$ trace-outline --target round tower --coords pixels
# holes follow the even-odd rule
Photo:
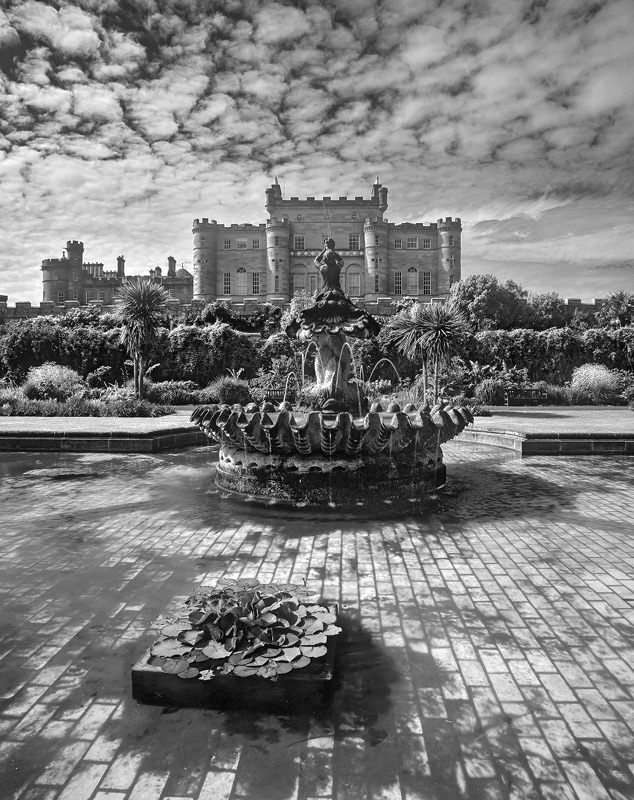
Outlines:
[[[365,284],[365,298],[374,300],[380,295],[388,295],[388,260],[387,253],[388,225],[381,216],[374,219],[366,219],[364,226],[365,266],[367,277]]]
[[[194,274],[193,287],[193,299],[208,302],[216,299],[217,257],[217,224],[216,220],[209,221],[207,217],[200,220],[196,218],[193,222],[193,270]]]
[[[437,226],[439,241],[438,294],[449,294],[451,285],[461,279],[461,235],[462,227],[460,218],[448,217],[444,220],[438,220]]]
[[[41,263],[43,291],[43,301],[62,305],[65,301],[74,299],[71,292],[76,291],[81,284],[81,275],[83,263],[83,256],[84,246],[82,242],[75,240],[70,240],[66,242],[65,254],[60,258],[44,259]],[[73,274],[77,274],[77,280],[73,282]]]
[[[289,244],[290,234],[290,222],[286,219],[278,219],[274,218],[268,220],[266,224],[267,254],[267,273],[266,288],[267,302],[273,297],[283,296],[287,302],[290,298],[289,290],[290,258]]]

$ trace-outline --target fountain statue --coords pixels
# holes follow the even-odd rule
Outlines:
[[[460,432],[473,418],[469,409],[440,404],[433,407],[391,404],[385,411],[376,403],[365,416],[353,412],[359,408],[359,385],[353,381],[349,337],[366,338],[378,335],[380,324],[352,302],[342,289],[339,279],[343,261],[330,237],[314,262],[324,281],[313,306],[301,311],[286,329],[287,335],[317,345],[315,367],[321,410],[299,410],[284,402],[275,408],[272,403],[242,405],[198,406],[191,418],[220,448],[216,479],[218,487],[245,497],[300,506],[351,511],[375,509],[377,505],[391,505],[393,510],[412,511],[412,504],[421,503],[427,492],[443,485],[447,477],[440,446]]]
[[[351,383],[351,359],[349,347],[345,346],[347,337],[364,338],[377,335],[380,329],[379,323],[352,303],[341,287],[340,274],[344,259],[334,250],[335,242],[331,237],[324,240],[324,247],[313,261],[322,276],[323,287],[317,295],[313,306],[300,312],[299,318],[295,319],[286,329],[286,334],[303,342],[314,341],[319,355],[314,362],[317,381],[317,391],[327,399],[331,399],[330,407],[351,408],[357,399],[356,391]]]

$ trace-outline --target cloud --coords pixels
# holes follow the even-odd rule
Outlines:
[[[630,0],[560,0],[556,3],[464,2],[427,0],[332,0],[304,4],[267,0],[227,0],[216,7],[177,0],[137,0],[132,5],[105,0],[68,0],[58,5],[30,0],[15,0],[0,18],[0,86],[4,101],[0,109],[0,225],[9,245],[0,256],[0,286],[19,264],[25,294],[39,297],[38,275],[26,266],[56,251],[67,238],[83,238],[97,261],[125,252],[132,262],[161,261],[161,250],[173,251],[180,263],[191,264],[191,219],[205,215],[230,223],[241,219],[264,220],[263,190],[277,174],[293,195],[366,195],[377,173],[390,190],[390,221],[431,221],[446,215],[462,216],[465,227],[465,257],[560,261],[586,258],[622,261],[632,249],[634,99],[629,77],[633,72],[634,7]]]

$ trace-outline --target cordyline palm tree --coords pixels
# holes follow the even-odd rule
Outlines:
[[[165,289],[150,278],[145,276],[128,279],[119,289],[116,299],[116,316],[122,324],[121,339],[134,363],[134,380],[135,392],[140,400],[143,396],[143,381],[151,348],[156,339],[158,330],[163,319],[163,312],[168,295]]]
[[[469,330],[468,320],[463,311],[454,302],[426,304],[416,303],[395,315],[390,324],[387,341],[409,360],[422,359],[423,391],[427,395],[428,365],[432,364],[434,376],[433,397],[438,400],[439,372],[441,365],[447,362]]]

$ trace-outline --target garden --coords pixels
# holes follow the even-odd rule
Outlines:
[[[73,309],[63,316],[44,316],[0,323],[0,415],[77,416],[160,416],[180,405],[292,401],[300,406],[320,408],[325,399],[315,392],[314,348],[287,337],[283,330],[293,317],[313,301],[305,292],[297,293],[287,310],[261,303],[255,316],[243,318],[220,300],[174,318],[166,310],[164,289],[147,279],[130,280],[121,291],[115,313],[101,313],[96,309]],[[556,405],[634,405],[634,295],[615,291],[594,313],[570,306],[555,293],[532,294],[510,280],[502,284],[492,275],[469,276],[455,285],[448,303],[424,305],[405,297],[395,305],[394,314],[380,319],[383,327],[377,338],[350,342],[361,412],[374,402],[387,410],[392,404],[420,406],[443,399],[470,405],[478,414],[503,403],[508,392],[538,392],[546,403]]]

